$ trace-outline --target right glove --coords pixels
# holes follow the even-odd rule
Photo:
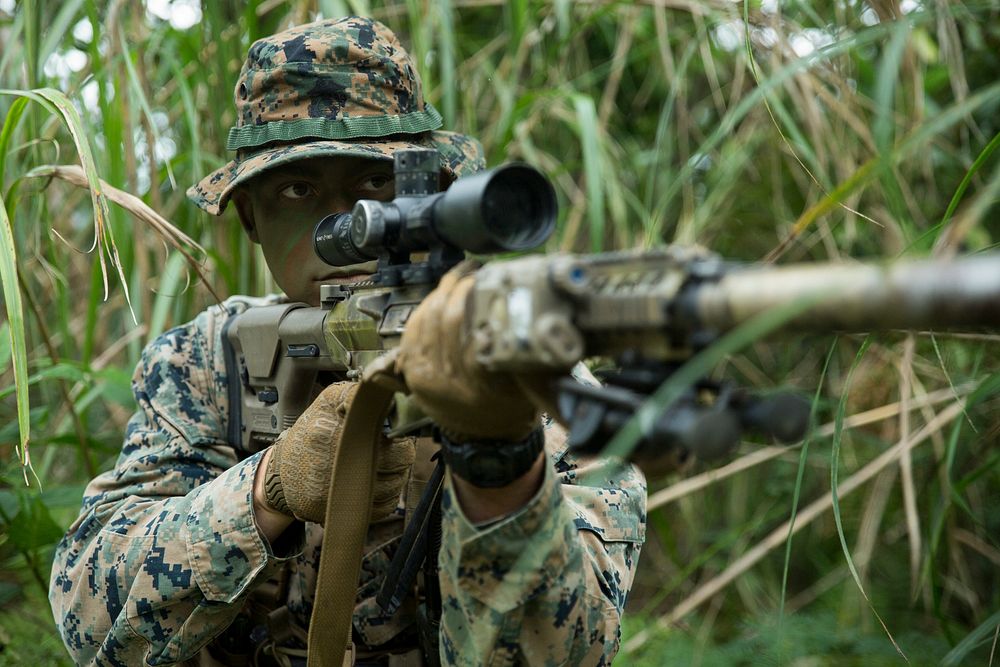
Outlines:
[[[472,264],[459,264],[443,277],[438,285],[420,304],[407,321],[396,362],[396,372],[403,376],[415,404],[453,440],[475,440],[520,441],[541,425],[542,402],[536,396],[547,393],[554,376],[546,373],[515,374],[486,371],[476,360],[472,333],[469,329],[469,300],[475,280]]]
[[[272,509],[300,520],[323,524],[325,516],[332,466],[346,414],[358,387],[355,382],[340,382],[327,386],[293,425],[279,436],[272,449],[265,475],[266,502]],[[408,472],[415,458],[415,438],[391,440],[382,437],[377,445],[379,449],[373,493],[371,521],[376,521],[389,515],[396,506]]]

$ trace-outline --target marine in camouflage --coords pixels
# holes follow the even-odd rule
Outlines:
[[[100,475],[87,487],[81,513],[57,548],[49,596],[65,644],[78,663],[107,665],[168,664],[188,659],[230,626],[248,603],[249,593],[288,564],[287,602],[294,626],[304,632],[310,617],[323,528],[297,522],[272,546],[257,532],[252,512],[252,487],[260,453],[241,460],[226,440],[229,411],[221,332],[226,313],[216,305],[186,325],[168,331],[146,348],[132,383],[139,409],[130,421],[123,450],[113,470]],[[645,529],[645,484],[635,467],[579,460],[567,452],[560,428],[549,428],[546,447],[551,464],[539,493],[519,512],[485,528],[471,525],[455,502],[448,480],[443,491],[442,547],[439,560],[442,597],[441,654],[444,664],[607,664],[619,646],[619,620],[633,577]],[[354,617],[355,639],[366,648],[403,644],[415,631],[415,608],[405,604],[394,617],[384,618],[374,599],[402,533],[404,497],[395,514],[371,527],[359,584]],[[234,297],[225,306],[241,309],[261,301]]]
[[[232,649],[301,650],[312,609],[323,529],[315,524],[293,523],[273,545],[258,532],[253,513],[252,489],[261,455],[237,452],[227,441],[230,414],[222,328],[228,314],[271,300],[236,297],[161,335],[145,349],[132,381],[138,409],[129,422],[122,451],[113,469],[92,480],[85,492],[81,513],[57,547],[50,582],[50,603],[63,640],[77,663],[104,665],[170,664],[231,653]],[[645,484],[636,468],[580,461],[566,451],[564,432],[554,425],[547,430],[546,449],[551,465],[536,496],[518,512],[485,526],[471,525],[457,504],[447,475],[442,496],[442,546],[439,557],[442,604],[440,655],[444,664],[607,664],[618,650],[620,615],[632,581],[645,529]],[[305,25],[254,43],[236,86],[238,121],[229,139],[236,158],[189,190],[189,196],[209,213],[221,214],[233,189],[269,167],[315,156],[356,155],[390,158],[400,148],[431,147],[440,150],[445,177],[455,178],[484,168],[482,149],[474,139],[438,130],[440,118],[423,98],[414,64],[388,28],[368,19],[350,18]],[[384,616],[374,599],[399,543],[409,499],[405,492],[395,513],[370,526],[353,613],[354,641],[360,648],[398,654],[416,646],[416,609],[412,597],[391,617]],[[262,594],[274,590],[276,606],[286,604],[289,614],[282,637],[253,621]]]

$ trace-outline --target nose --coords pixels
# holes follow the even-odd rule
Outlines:
[[[322,200],[324,215],[343,212],[350,213],[357,201],[357,198],[344,192],[329,192]],[[332,189],[337,191],[337,188]]]

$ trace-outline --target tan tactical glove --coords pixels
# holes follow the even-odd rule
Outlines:
[[[341,382],[326,387],[294,424],[281,435],[273,447],[265,478],[266,502],[275,510],[298,519],[323,524],[333,460],[345,417],[358,385],[352,382]],[[376,521],[389,515],[396,506],[409,469],[415,458],[415,439],[409,438],[391,441],[382,437],[376,469],[371,520]]]
[[[548,374],[536,376],[502,374],[486,371],[476,361],[467,319],[467,303],[474,280],[471,264],[462,264],[444,276],[438,286],[419,306],[407,321],[396,363],[396,372],[402,374],[416,404],[452,438],[520,441],[540,424],[541,404],[545,404],[552,378]]]

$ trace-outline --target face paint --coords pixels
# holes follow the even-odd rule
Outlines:
[[[391,200],[394,194],[392,161],[342,156],[303,160],[269,169],[242,187],[238,195],[242,211],[248,211],[252,220],[247,221],[261,246],[266,261],[275,280],[290,299],[318,305],[320,285],[324,283],[349,282],[374,272],[375,262],[332,268],[317,257],[313,249],[313,232],[319,220],[332,213],[350,211],[359,199]]]

